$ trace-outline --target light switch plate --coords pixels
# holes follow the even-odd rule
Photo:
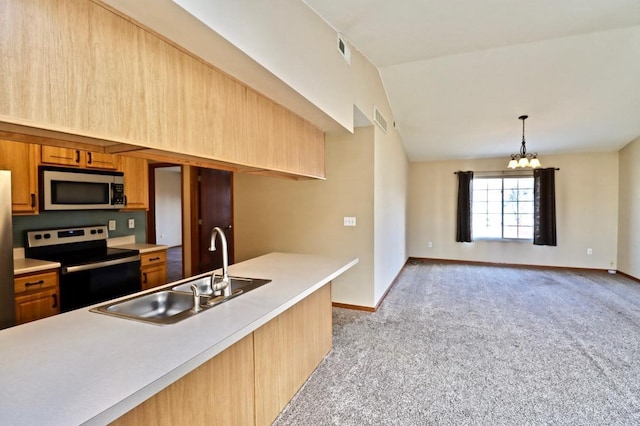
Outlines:
[[[129,218],[131,219],[128,219],[128,228],[131,229],[135,228],[135,220],[133,218]]]
[[[115,231],[116,229],[116,220],[108,220],[108,230],[111,231]]]
[[[355,227],[356,225],[356,217],[344,217],[344,226],[348,226]]]

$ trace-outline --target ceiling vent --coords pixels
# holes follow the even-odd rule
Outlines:
[[[375,105],[374,107],[374,121],[386,134],[387,130],[387,121],[380,111],[378,109]]]
[[[348,65],[351,65],[351,52],[342,34],[338,33],[337,36],[337,46],[338,50]]]

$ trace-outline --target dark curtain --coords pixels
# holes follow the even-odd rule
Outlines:
[[[471,202],[473,171],[469,171],[463,172],[457,172],[458,178],[458,192],[457,215],[457,219],[456,242],[472,242]]]
[[[555,168],[547,168],[543,169],[534,169],[534,240],[533,244],[555,246],[557,245],[556,236],[556,217],[555,194]]]

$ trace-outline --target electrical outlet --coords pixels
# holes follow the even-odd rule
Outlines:
[[[344,226],[356,227],[356,217],[344,217]]]
[[[427,245],[429,247],[427,248],[432,248],[433,246],[433,244],[430,240]]]
[[[587,255],[592,255],[593,253],[592,248],[587,248]]]
[[[133,218],[129,218],[131,219],[128,219],[128,228],[131,229],[135,228],[135,220]]]
[[[116,229],[116,220],[108,220],[108,230],[111,231],[115,231]]]

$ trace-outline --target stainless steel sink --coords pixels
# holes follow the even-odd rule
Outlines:
[[[205,276],[198,279],[187,281],[171,288],[175,291],[191,293],[191,285],[196,285],[200,294],[210,296],[217,296],[217,294],[212,294],[211,287],[211,276]],[[230,276],[231,291],[240,290],[244,293],[259,287],[272,281],[267,279],[250,278]],[[216,282],[222,281],[221,277],[216,276]]]
[[[190,280],[184,281],[175,286],[171,290],[163,289],[150,293],[131,297],[120,301],[108,303],[91,309],[91,311],[108,315],[150,323],[159,324],[173,324],[202,312],[265,284],[272,280],[235,277],[230,277],[232,295],[227,297],[219,296],[211,293],[211,275]],[[194,297],[191,287],[194,283],[197,287],[200,295],[200,310],[194,310]]]
[[[91,309],[91,311],[131,319],[160,324],[171,324],[196,314],[197,313],[192,311],[193,305],[193,296],[187,293],[165,290],[139,296],[135,296],[122,301],[107,304]]]

